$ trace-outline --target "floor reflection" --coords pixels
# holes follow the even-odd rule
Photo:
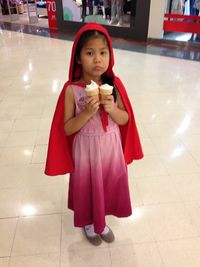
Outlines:
[[[125,40],[118,38],[112,38],[113,42],[113,47],[119,49],[132,51],[151,54],[154,55],[158,55],[183,59],[191,60],[196,61],[200,61],[200,42],[189,42],[175,41],[171,39],[154,39],[150,39],[146,42],[140,42],[129,40]],[[41,27],[30,25],[19,24],[6,22],[0,22],[0,29],[21,32],[41,36],[60,39],[65,40],[74,40],[74,34],[70,33],[66,34],[55,30],[50,30],[45,27]]]

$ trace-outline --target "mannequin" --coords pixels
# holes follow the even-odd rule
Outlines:
[[[195,0],[190,0],[190,15],[196,15],[196,11],[194,6],[195,2]]]
[[[106,18],[105,11],[104,1],[102,0],[94,0],[94,9],[93,13],[94,15],[98,15],[98,6],[101,6],[103,16],[104,20]]]
[[[114,24],[121,25],[123,24],[122,20],[123,10],[123,0],[111,0],[111,20],[110,24]]]
[[[2,13],[2,15],[8,15],[9,13],[7,2],[6,0],[0,0],[1,7]]]
[[[194,5],[195,10],[196,8],[196,15],[199,15],[200,7],[200,0],[195,0]]]
[[[183,14],[183,4],[182,0],[174,0],[172,4],[172,12],[170,13],[177,14]]]
[[[111,0],[104,0],[104,4],[105,10],[106,20],[107,18],[110,22],[111,18]]]
[[[82,0],[82,20],[83,22],[86,15],[86,0]]]
[[[88,0],[89,14],[89,15],[93,15],[93,0]]]
[[[200,12],[200,0],[195,0],[194,3],[194,7],[193,5],[195,12],[194,16],[195,15],[198,16]],[[195,34],[193,33],[190,39],[191,41],[195,40],[193,41],[200,41],[200,35],[198,34],[195,38]]]
[[[183,6],[183,14],[185,14],[185,7],[187,0],[182,0]]]
[[[89,11],[89,15],[93,15],[93,0],[87,0],[89,1],[83,0],[79,3],[81,3],[82,9],[82,13],[81,17],[83,22],[85,18],[85,17],[87,14],[87,1],[88,3]]]
[[[166,12],[165,10],[166,13],[177,14],[183,14],[184,8],[184,6],[185,0],[166,0],[165,3],[165,8]]]

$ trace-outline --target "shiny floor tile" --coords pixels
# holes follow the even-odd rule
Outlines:
[[[63,252],[61,254],[61,267],[73,267],[80,266],[84,267],[95,266],[104,267],[109,267],[113,266],[111,260],[110,254],[108,249],[104,248],[95,248],[91,248],[73,251],[69,251]]]
[[[21,209],[20,213],[22,216],[27,214],[26,213],[26,208],[30,206],[31,208],[31,206],[35,209],[34,215],[43,214],[61,213],[62,207],[62,201],[63,183],[61,182],[62,183],[57,183],[50,185],[51,184],[40,186],[34,186],[27,188],[24,190],[23,199],[21,202]]]
[[[182,189],[178,190],[179,184],[175,183],[173,177],[169,176],[155,176],[151,177],[140,177],[136,179],[136,185],[140,194],[142,201],[144,205],[149,205],[174,202],[182,202],[181,191],[179,195],[179,191]],[[133,203],[134,201],[134,196],[133,198]]]
[[[21,166],[17,165],[13,165],[11,169],[10,165],[3,165],[1,166],[0,179],[0,189],[15,189],[20,188],[18,189],[23,189],[24,177],[26,177],[24,171],[25,171],[25,167],[23,165]]]
[[[164,175],[168,174],[168,172],[166,168],[162,162],[160,156],[159,158],[158,154],[154,155],[146,155],[142,161],[138,161],[134,162],[131,166],[129,166],[130,173],[133,173],[133,176],[141,177],[142,176],[153,176]],[[145,152],[145,147],[144,150]]]
[[[190,266],[197,267],[200,265],[200,259],[199,255],[200,245],[200,239],[198,238],[196,239],[188,239],[176,240],[160,243],[158,243],[159,250],[164,262],[164,266],[169,267],[175,267],[179,266],[186,267]]]
[[[8,133],[0,133],[0,147],[3,147],[7,142],[9,135]]]
[[[32,132],[12,132],[7,139],[5,143],[6,147],[26,146],[34,146],[36,138],[36,132],[34,131]]]
[[[59,267],[59,261],[60,255],[57,253],[52,253],[50,254],[42,254],[30,256],[23,256],[11,257],[9,267],[28,267],[26,266],[32,267],[36,267],[34,266],[40,267],[44,267],[42,266],[49,267]]]
[[[8,267],[9,259],[10,258],[0,258],[0,267]]]
[[[11,254],[12,247],[17,225],[18,221],[18,219],[12,218],[14,219],[9,218],[11,219],[0,219],[0,257],[9,257]]]
[[[20,255],[22,256],[38,254],[47,253],[54,253],[54,252],[58,253],[60,250],[60,245],[61,223],[61,215],[48,215],[46,216],[38,216],[24,217],[20,218],[17,227],[11,255],[14,256]],[[34,206],[31,210],[34,215]],[[27,210],[29,212],[30,210],[30,206]]]
[[[0,218],[16,217],[20,215],[20,211],[21,203],[23,195],[23,189],[17,188],[11,188],[7,189],[0,189]]]
[[[34,148],[32,160],[32,163],[44,163],[46,159],[47,149],[47,145],[36,145]]]
[[[17,147],[17,146],[15,147],[6,147],[2,149],[0,157],[0,165],[6,165],[25,164],[29,164],[31,161],[31,159],[33,151],[33,147],[25,146],[26,147],[22,146]]]
[[[39,119],[32,118],[28,117],[30,118],[22,119],[16,119],[13,125],[12,131],[13,130],[14,132],[21,131],[36,131],[38,129],[39,123]]]
[[[115,247],[111,247],[110,250],[112,262],[112,265],[116,267],[120,267],[124,266],[129,267],[135,266],[133,267],[144,267],[148,266],[157,267],[164,267],[159,251],[155,243],[148,243],[144,244],[141,244],[127,245]]]
[[[152,232],[151,226],[147,220],[144,220],[148,217],[147,216],[145,209],[141,206],[142,207],[135,207],[131,216],[127,218],[115,218],[111,216],[108,216],[106,220],[107,224],[111,227],[116,236],[116,240],[115,241],[111,246],[111,247],[115,247],[123,245],[128,245],[140,243],[147,243],[152,242],[155,240],[153,235]]]
[[[13,126],[14,120],[10,120],[6,119],[5,120],[1,120],[0,129],[0,133],[9,133],[11,130]]]
[[[157,241],[164,241],[176,239],[190,238],[194,237],[198,238],[199,234],[198,230],[194,223],[191,222],[191,217],[184,205],[185,204],[179,203],[169,203],[167,204],[162,204],[149,206],[145,206],[144,211],[145,214],[154,238]]]
[[[186,209],[189,214],[191,217],[191,222],[196,228],[199,233],[200,233],[200,212],[199,214],[200,210],[200,202],[199,200],[196,202],[189,202],[185,204]]]

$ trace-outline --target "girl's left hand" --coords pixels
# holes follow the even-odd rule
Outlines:
[[[104,110],[108,113],[112,113],[112,111],[113,111],[115,107],[114,98],[112,95],[107,95],[109,96],[103,96],[100,102],[104,107]]]

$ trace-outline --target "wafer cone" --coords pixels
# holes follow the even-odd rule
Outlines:
[[[99,98],[99,88],[98,84],[97,84],[93,81],[92,80],[90,84],[86,86],[85,91],[87,96],[91,97],[92,96],[96,96],[98,100]]]
[[[101,97],[101,99],[105,98],[106,96],[111,95],[113,90],[113,86],[111,86],[107,84],[104,84],[100,86],[99,90]]]

